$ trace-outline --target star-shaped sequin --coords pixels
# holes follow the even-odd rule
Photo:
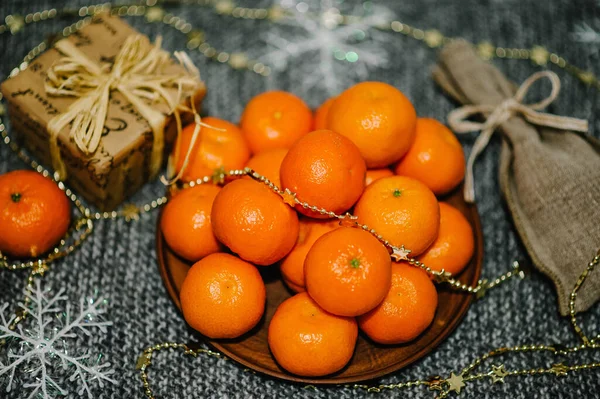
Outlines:
[[[407,249],[406,249],[403,244],[401,247],[392,247],[392,252],[391,257],[396,261],[408,260],[408,257],[411,252],[411,251]]]
[[[165,14],[165,12],[162,8],[158,7],[152,7],[147,10],[145,17],[148,23],[149,22],[158,22],[162,20]]]
[[[449,391],[453,391],[457,393],[460,393],[461,389],[465,386],[464,381],[462,375],[457,375],[451,372],[451,376],[445,381],[448,383],[449,387]]]
[[[225,169],[222,167],[218,167],[220,168],[215,169],[211,177],[213,183],[221,185],[224,184],[226,173]]]
[[[492,365],[492,370],[490,374],[493,383],[504,383],[504,379],[508,374],[505,369],[503,365],[498,366]]]
[[[430,391],[442,391],[443,389],[443,385],[444,381],[442,377],[438,375],[434,376],[431,376],[427,381],[428,386]]]
[[[296,198],[296,193],[292,192],[287,188],[283,191],[279,193],[282,198],[284,203],[288,204],[289,206],[294,207],[296,204],[297,199]]]
[[[554,364],[551,369],[554,374],[558,377],[559,376],[566,376],[568,371],[569,371],[568,367],[561,363],[557,363],[559,364]]]
[[[354,227],[357,225],[357,221],[358,217],[353,215],[348,212],[347,211],[344,215],[339,218],[340,222],[340,226],[347,227]]]
[[[124,205],[121,211],[121,213],[127,222],[128,221],[135,220],[135,221],[139,220],[140,215],[140,211],[139,207],[134,204],[130,203],[125,205]]]
[[[424,40],[428,46],[433,48],[441,46],[443,42],[444,38],[443,34],[437,30],[427,30],[424,34]]]
[[[536,46],[531,49],[530,54],[530,58],[535,64],[539,65],[543,65],[547,64],[549,57],[550,53],[544,47],[538,46]]]
[[[42,261],[38,261],[37,265],[34,266],[32,270],[32,274],[41,276],[43,277],[45,273],[46,272],[50,269],[49,268],[46,263],[47,262]]]
[[[488,60],[494,57],[496,49],[491,43],[487,42],[483,42],[477,45],[477,52],[479,56],[485,60]]]

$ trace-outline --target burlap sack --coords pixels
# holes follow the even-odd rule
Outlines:
[[[500,126],[503,139],[500,163],[500,185],[518,232],[535,266],[552,280],[556,287],[561,315],[567,315],[569,311],[569,298],[576,281],[600,247],[600,142],[589,135],[582,135],[571,132],[534,126],[518,116],[514,116]],[[462,104],[485,104],[496,105],[515,94],[516,87],[497,68],[478,57],[471,44],[463,41],[449,43],[441,52],[438,64],[433,71],[434,78],[443,89]],[[577,311],[587,310],[600,296],[600,274],[591,274],[578,294],[576,305]]]

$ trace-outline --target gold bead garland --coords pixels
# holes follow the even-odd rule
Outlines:
[[[0,34],[7,32],[16,35],[29,24],[63,16],[77,16],[85,18],[61,31],[64,38],[91,22],[91,16],[101,12],[109,12],[113,15],[124,16],[143,16],[149,23],[160,22],[177,30],[187,37],[186,47],[190,50],[196,50],[211,60],[227,65],[236,70],[248,70],[262,76],[270,76],[271,68],[259,61],[250,59],[245,53],[230,53],[218,50],[205,41],[205,35],[183,19],[167,12],[159,5],[180,4],[191,4],[211,7],[219,15],[245,19],[265,20],[276,23],[291,14],[277,5],[267,9],[239,7],[229,0],[147,0],[140,4],[113,6],[108,3],[61,10],[51,9],[24,15],[8,15],[0,28]],[[600,363],[576,364],[568,365],[557,363],[548,368],[506,370],[503,364],[494,365],[486,372],[471,374],[475,369],[488,359],[511,353],[547,351],[555,355],[566,355],[600,348],[596,341],[599,337],[590,340],[577,323],[575,305],[577,291],[600,260],[600,250],[580,278],[571,295],[570,302],[571,324],[583,343],[570,348],[557,345],[528,345],[495,349],[476,359],[458,374],[453,373],[447,378],[436,376],[426,379],[393,384],[372,386],[364,385],[351,385],[356,389],[362,389],[371,392],[424,386],[433,391],[439,391],[439,398],[447,397],[451,391],[459,394],[464,386],[473,381],[487,379],[493,383],[504,383],[504,379],[517,376],[550,374],[560,377],[576,371],[599,368]],[[32,289],[34,277],[41,276],[48,270],[48,264],[75,251],[92,232],[94,220],[123,218],[128,221],[138,220],[141,213],[149,212],[165,204],[168,198],[164,196],[142,205],[126,204],[121,210],[110,212],[94,212],[83,205],[76,195],[61,182],[56,182],[75,205],[82,216],[75,221],[68,234],[46,258],[10,264],[7,258],[0,253],[0,267],[12,270],[31,269],[27,279],[27,290]],[[291,206],[298,205],[339,219],[341,224],[365,229],[373,234],[391,250],[394,260],[406,260],[412,265],[421,268],[435,277],[436,281],[448,283],[453,288],[475,294],[480,297],[488,290],[514,276],[525,277],[517,262],[513,263],[513,270],[490,282],[482,280],[474,287],[469,287],[455,280],[445,271],[436,272],[413,258],[409,258],[409,251],[391,246],[374,231],[358,223],[352,214],[338,215],[313,206],[298,199],[296,194],[288,190],[282,191],[262,176],[248,169],[229,171],[219,169],[214,174],[188,184],[189,188],[199,184],[211,183],[222,184],[226,178],[247,175],[263,183],[281,195],[283,201]],[[483,58],[527,59],[540,67],[550,63],[574,75],[585,84],[600,89],[600,80],[591,72],[585,71],[571,64],[555,53],[551,53],[542,46],[534,46],[530,49],[497,47],[487,41],[477,45],[478,54]],[[185,344],[165,343],[155,345],[145,350],[137,364],[147,398],[154,398],[148,379],[147,370],[151,363],[153,352],[165,349],[181,349],[185,354],[193,356],[204,355],[215,357],[223,357],[220,353],[205,349],[192,349]],[[391,21],[376,27],[421,41],[431,48],[438,48],[452,40],[436,30],[422,30],[398,21]],[[44,176],[52,178],[51,173],[29,157],[9,138],[4,125],[0,119],[0,133],[2,140],[18,157]],[[19,66],[10,73],[11,77],[25,69],[31,61],[48,47],[48,42],[43,42],[30,51]],[[341,23],[351,23],[361,17],[341,15]],[[21,311],[13,323],[13,329],[27,314]],[[0,118],[4,115],[4,107],[0,102]],[[66,245],[71,235],[75,240]]]
[[[567,364],[563,363],[555,363],[548,367],[509,370],[501,363],[492,365],[487,371],[474,373],[476,369],[488,360],[513,353],[532,353],[547,352],[554,356],[567,357],[572,354],[587,350],[600,350],[600,344],[594,343],[597,338],[590,341],[583,331],[577,326],[575,309],[576,293],[587,277],[600,262],[600,248],[596,255],[589,264],[578,280],[572,292],[570,303],[572,326],[582,341],[579,345],[568,347],[557,344],[535,344],[496,348],[475,359],[458,373],[453,372],[446,378],[435,376],[425,379],[408,381],[394,384],[369,385],[363,384],[345,385],[345,387],[362,390],[372,393],[380,393],[389,390],[409,389],[415,387],[423,386],[432,391],[439,392],[437,399],[446,398],[452,392],[459,394],[469,383],[486,379],[490,381],[490,387],[498,383],[505,383],[505,378],[524,376],[551,375],[558,377],[564,377],[570,373],[600,368],[600,362]],[[194,356],[203,355],[222,358],[221,354],[204,348],[192,349],[186,344],[169,342],[148,347],[138,359],[136,369],[139,370],[145,393],[148,399],[156,399],[149,383],[148,375],[153,353],[165,349],[181,349],[186,354]],[[318,389],[312,385],[307,385],[313,389]]]

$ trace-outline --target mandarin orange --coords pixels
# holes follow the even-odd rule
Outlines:
[[[381,82],[362,82],[351,87],[338,96],[329,109],[327,121],[327,128],[346,136],[356,144],[368,168],[381,168],[396,162],[405,155],[414,140],[416,120],[416,113],[412,104],[404,94],[391,85]]]
[[[291,93],[280,91],[268,91],[253,97],[247,105],[243,112],[240,123],[241,128],[252,152],[256,154],[266,150],[278,148],[289,148],[301,137],[310,131],[313,125],[313,113],[303,100]]]
[[[389,290],[391,275],[391,258],[385,246],[371,234],[361,229],[352,227],[342,227],[325,234],[316,241],[307,254],[304,266],[306,289],[309,295],[324,309],[333,314],[343,316],[358,316],[371,310],[381,302]]]
[[[415,139],[407,154],[402,158],[395,168],[396,174],[415,178],[425,184],[436,194],[440,195],[449,192],[461,182],[465,173],[465,160],[462,148],[455,135],[445,126],[436,120],[428,118],[418,118]]]
[[[280,174],[282,187],[295,192],[300,200],[331,212],[342,213],[351,208],[360,196],[364,188],[364,181],[366,169],[364,161],[361,157],[357,147],[346,137],[328,130],[317,130],[306,135],[299,139],[289,151],[283,161]],[[302,207],[297,204],[296,209],[305,215],[317,218],[322,218],[326,217],[317,212]]]
[[[228,247],[243,259],[258,265],[269,265],[278,261],[288,254],[296,242],[299,228],[298,217],[295,211],[283,202],[281,197],[261,183],[252,180],[238,179],[224,186],[214,200],[211,216],[214,233],[218,240]]]
[[[164,208],[161,219],[161,229],[164,237],[170,248],[180,256],[190,261],[195,262],[212,253],[220,251],[221,245],[214,236],[211,221],[211,211],[213,202],[220,189],[219,187],[211,184],[202,184],[181,191],[170,200]]]
[[[335,99],[335,97],[331,97],[319,106],[315,113],[314,126],[314,130],[320,130],[327,129],[327,122],[328,114],[329,110]]]
[[[349,362],[353,354],[356,343],[358,332],[355,318],[335,316],[323,310],[305,293],[299,293],[280,304],[272,318],[268,331],[268,341],[270,349],[274,357],[281,367],[296,375],[311,377],[324,376],[340,370]]]
[[[474,252],[474,237],[472,228],[470,224],[463,214],[457,209],[446,203],[440,202],[440,226],[438,236],[431,246],[422,254],[417,259],[424,263],[433,270],[441,271],[442,269],[454,275],[460,273],[468,263]]]
[[[385,177],[389,177],[394,175],[394,173],[388,168],[383,168],[379,169],[368,169],[366,173],[365,180],[365,186],[369,185],[375,181]]]
[[[187,274],[180,290],[180,301],[185,320],[193,328],[209,338],[217,339],[226,338],[237,338],[252,329],[260,320],[264,312],[266,297],[265,286],[259,272],[253,265],[229,254],[221,253],[216,253],[207,256],[193,265]]]
[[[393,245],[399,247],[404,245],[406,249],[411,250],[411,255],[415,256],[424,252],[433,242],[438,234],[440,217],[438,201],[430,189],[422,183],[412,178],[400,176],[393,176],[380,179],[368,186],[356,205],[354,213],[360,223],[365,224],[374,229]]]
[[[3,253],[17,257],[36,257],[48,251],[64,237],[69,227],[71,218],[71,208],[69,200],[63,191],[51,180],[34,171],[22,170],[17,170],[0,175],[0,249]]]
[[[304,266],[305,259],[308,252],[317,239],[323,235],[339,227],[338,219],[326,221],[307,218],[300,218],[299,223],[300,227],[297,241],[291,252],[281,261],[280,268],[283,281],[295,292],[305,291]]]
[[[281,165],[288,151],[287,149],[275,149],[264,151],[251,157],[246,166],[252,168],[253,170],[266,177],[278,187],[281,187],[280,178],[280,171]]]
[[[212,127],[202,126],[182,177],[182,181],[192,181],[213,174],[214,170],[222,167],[227,170],[244,168],[250,156],[250,151],[240,129],[235,125],[224,120],[212,117],[204,117],[202,122]],[[176,172],[182,168],[186,154],[190,145],[195,127],[194,123],[184,128],[179,139],[176,143],[173,150],[173,158]]]
[[[359,317],[358,321],[360,329],[375,342],[383,344],[396,344],[408,342],[418,337],[432,322],[437,308],[438,298],[436,289],[425,271],[403,262],[392,264],[391,287],[384,300],[374,309],[368,313]]]

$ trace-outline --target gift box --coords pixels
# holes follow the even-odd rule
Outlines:
[[[185,62],[178,63],[160,48],[160,42],[153,44],[121,19],[102,14],[95,16],[89,24],[61,41],[34,60],[27,68],[3,83],[1,90],[8,103],[8,109],[16,140],[31,152],[41,163],[53,168],[72,189],[103,211],[112,210],[140,188],[143,184],[157,176],[177,135],[177,125],[173,110],[175,105],[182,124],[193,121],[193,113],[178,110],[191,110],[192,100],[198,110],[206,89],[201,80],[186,68]],[[87,133],[78,131],[87,129]]]

